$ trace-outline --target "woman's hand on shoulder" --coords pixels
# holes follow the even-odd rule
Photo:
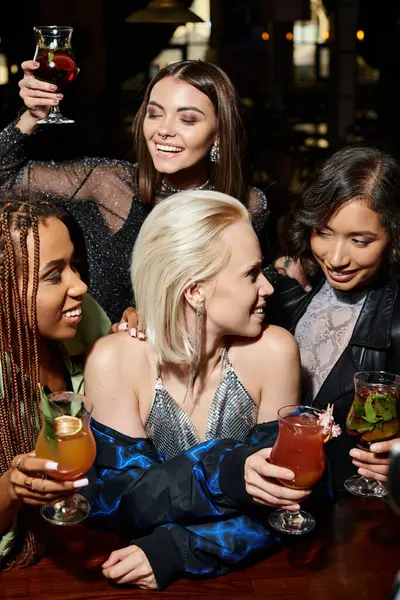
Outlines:
[[[286,256],[284,256],[279,258],[275,261],[274,266],[276,270],[280,275],[288,277],[297,281],[306,292],[309,292],[313,289],[305,273],[300,261]]]
[[[252,497],[255,502],[268,506],[285,508],[291,510],[298,510],[300,507],[299,503],[307,498],[311,492],[310,490],[294,490],[279,483],[278,479],[290,481],[294,479],[294,473],[288,469],[271,464],[269,460],[272,448],[261,450],[247,458],[245,465],[245,485],[247,493]]]
[[[103,574],[106,578],[111,579],[119,584],[129,584],[134,585],[142,589],[158,590],[157,583],[151,565],[142,549],[134,545],[132,545],[112,552],[107,560],[102,565]]]
[[[36,457],[35,452],[22,454],[15,457],[12,462],[11,467],[3,476],[8,478],[10,497],[12,501],[19,501],[26,504],[38,506],[47,504],[61,500],[75,493],[77,489],[88,485],[88,481],[86,478],[75,481],[58,481],[52,478],[57,470],[58,465],[55,462]]]
[[[129,307],[124,311],[119,323],[113,323],[110,333],[124,332],[128,332],[131,337],[137,338],[143,342],[146,338],[144,332],[138,330],[138,314],[135,308]]]

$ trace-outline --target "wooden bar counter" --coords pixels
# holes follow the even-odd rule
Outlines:
[[[0,573],[0,600],[28,599],[47,600],[100,600],[104,598],[111,600],[136,599],[191,600],[206,598],[212,600],[387,600],[396,574],[400,567],[400,517],[395,515],[386,504],[378,500],[353,499],[343,500],[336,506],[332,521],[313,534],[291,539],[290,545],[273,556],[249,568],[212,580],[178,581],[162,592],[143,591],[132,587],[118,587],[110,585],[102,576],[100,566],[111,551],[119,546],[117,538],[99,532],[87,530],[83,525],[68,528],[52,527],[49,553],[35,566]]]

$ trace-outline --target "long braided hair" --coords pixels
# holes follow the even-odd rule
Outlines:
[[[40,221],[52,216],[62,217],[62,213],[54,205],[43,201],[31,202],[20,201],[0,201],[0,345],[1,377],[3,385],[3,394],[0,398],[0,426],[2,433],[0,448],[0,474],[6,472],[11,466],[12,459],[18,454],[28,453],[34,449],[40,426],[39,403],[39,367],[36,301],[39,278],[40,246],[38,225]],[[27,566],[36,560],[41,554],[41,548],[24,507],[20,512],[23,530],[23,541],[22,548],[8,563],[8,567]],[[29,273],[27,238],[31,231],[33,236],[33,274]],[[28,303],[28,283],[32,280],[32,300]]]

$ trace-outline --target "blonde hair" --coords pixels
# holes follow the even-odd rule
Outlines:
[[[229,260],[229,251],[223,240],[223,234],[226,228],[237,222],[250,222],[248,211],[241,202],[230,196],[214,191],[192,191],[188,190],[172,196],[160,202],[152,211],[143,224],[134,247],[131,269],[132,282],[139,316],[139,327],[146,330],[148,341],[154,346],[159,360],[164,363],[177,364],[194,360],[194,350],[191,337],[187,327],[184,308],[185,304],[184,293],[188,285],[208,281],[216,277]]]

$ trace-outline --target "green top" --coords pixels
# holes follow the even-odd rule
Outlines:
[[[82,317],[77,329],[77,333],[74,338],[63,342],[63,346],[65,350],[64,357],[65,365],[71,379],[73,390],[77,393],[84,393],[84,383],[83,379],[84,363],[84,359],[90,346],[98,339],[109,333],[111,327],[111,323],[106,314],[93,298],[87,294],[84,297],[82,305]],[[0,566],[5,556],[9,554],[13,547],[17,536],[18,522],[17,516],[10,526],[0,537]],[[3,395],[3,387],[2,372],[0,367],[0,394]]]

